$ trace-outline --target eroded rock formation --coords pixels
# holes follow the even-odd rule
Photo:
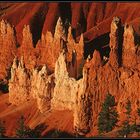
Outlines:
[[[56,63],[55,68],[55,86],[53,96],[53,98],[51,102],[52,102],[51,105],[52,103],[52,108],[58,109],[62,110],[67,109],[73,110],[75,101],[75,97],[78,91],[78,85],[75,79],[69,77],[66,65],[66,56],[65,52],[62,52],[59,57]]]
[[[88,75],[89,69],[85,68],[84,70],[83,68],[83,78],[78,81],[78,84],[79,88],[77,94],[76,94],[74,110],[74,128],[77,133],[81,135],[83,135],[89,132],[91,128],[92,124],[92,112],[93,114],[92,107],[92,95],[91,93],[87,91],[88,85]]]
[[[3,20],[1,20],[0,25],[0,49],[1,47],[0,52],[0,57],[1,55],[0,60],[1,67],[0,72],[0,78],[3,79],[7,76],[9,75],[7,74],[10,66],[11,66],[11,65],[16,54],[16,39],[14,29],[10,24]]]
[[[91,110],[92,104],[92,99],[90,93],[86,92],[88,81],[87,76],[88,78],[88,69],[84,69],[83,72],[83,78],[79,80],[74,79],[76,78],[71,78],[68,74],[67,68],[66,65],[66,56],[65,52],[62,52],[59,57],[56,63],[55,70],[55,85],[53,97],[51,103],[53,109],[61,110],[68,109],[72,110],[74,113],[74,129],[79,133],[86,133],[90,130],[92,109]]]
[[[84,46],[84,42],[83,35],[82,33],[79,41],[77,44],[72,34],[72,29],[70,25],[68,31],[67,35],[66,33],[66,30],[61,19],[62,18],[59,18],[56,25],[55,30],[54,37],[51,32],[47,31],[46,35],[42,35],[41,39],[38,43],[36,47],[39,51],[39,57],[38,64],[47,64],[49,69],[54,72],[55,68],[55,64],[59,56],[63,49],[67,52],[67,61],[70,62],[75,61],[72,63],[76,66],[72,66],[68,65],[68,67],[73,67],[68,69],[69,71],[69,75],[72,77],[77,78],[79,74],[79,71],[82,58],[83,60]],[[72,60],[75,59],[73,55],[75,55],[76,53],[76,60]],[[74,68],[75,70],[72,69]]]
[[[81,34],[79,42],[77,44],[72,34],[72,30],[71,25],[68,30],[68,36],[67,40],[68,40],[67,46],[68,52],[67,56],[67,60],[71,62],[72,61],[73,51],[77,52],[76,53],[76,57],[77,57],[76,61],[77,71],[76,69],[76,74],[74,78],[78,78],[82,75],[79,74],[81,74],[80,69],[82,62],[84,58],[84,41],[83,34]]]
[[[57,23],[55,32],[54,36],[49,32],[45,35],[42,34],[42,37],[35,48],[37,57],[32,60],[36,62],[36,64],[34,67],[39,66],[43,67],[39,70],[35,68],[28,70],[25,68],[22,60],[18,65],[15,58],[11,71],[11,78],[9,82],[9,99],[11,103],[17,104],[28,100],[28,98],[32,98],[36,99],[38,108],[43,112],[49,109],[63,110],[68,109],[73,111],[74,119],[74,128],[79,134],[84,134],[90,131],[97,122],[98,115],[105,97],[108,92],[115,96],[115,99],[117,103],[117,109],[119,113],[122,117],[125,109],[125,104],[128,98],[131,102],[133,107],[132,109],[134,113],[139,106],[140,78],[139,71],[140,73],[140,52],[139,45],[136,41],[136,35],[134,30],[131,25],[126,25],[123,33],[123,27],[121,24],[121,20],[116,16],[111,23],[110,42],[110,47],[111,51],[107,60],[102,59],[101,52],[97,50],[94,50],[92,59],[89,56],[86,62],[83,58],[84,49],[84,39],[82,34],[79,43],[74,40],[71,27],[69,27],[68,35],[65,36],[65,32],[62,26],[62,23],[60,17]],[[23,43],[27,48],[28,44],[33,47],[31,41],[27,42],[27,45]],[[29,34],[28,39],[31,40],[31,34]],[[54,74],[52,70],[50,74],[50,69],[54,69]],[[26,27],[28,32],[30,32],[28,27]],[[23,99],[19,99],[22,95]],[[80,72],[80,78],[78,77]]]
[[[132,25],[128,25],[126,24],[124,28],[124,34],[123,49],[123,53],[122,51],[123,55],[122,54],[123,66],[126,67],[130,67],[128,68],[135,67],[136,63],[137,65],[136,58],[136,50],[138,46],[135,45],[137,45],[136,42],[136,36]]]
[[[115,96],[115,97],[117,104],[117,109],[120,115],[120,116],[124,116],[125,107],[127,100],[128,99],[129,99],[133,107],[133,112],[136,116],[136,111],[139,106],[139,102],[140,82],[139,70],[137,66],[138,64],[137,62],[140,60],[138,56],[137,50],[139,49],[139,46],[135,40],[136,40],[136,35],[131,25],[124,27],[124,32],[123,37],[125,38],[121,40],[124,42],[119,42],[121,41],[119,34],[121,34],[121,23],[119,19],[115,17],[112,22],[111,26],[110,41],[110,46],[111,50],[109,60],[104,65],[101,59],[99,54],[95,51],[93,55],[93,58],[84,66],[89,68],[89,80],[88,82],[90,86],[89,86],[88,90],[92,93],[93,97],[93,103],[92,101],[93,107],[93,120],[97,120],[96,116],[100,111],[101,105],[104,100],[105,97],[108,92]],[[118,53],[121,51],[122,49],[122,53]],[[95,61],[98,60],[99,62]],[[134,83],[131,82],[133,81]]]
[[[109,61],[112,66],[112,67],[117,68],[121,65],[118,63],[120,63],[119,59],[121,56],[121,54],[119,54],[119,49],[121,49],[120,43],[121,27],[121,19],[117,18],[119,17],[114,17],[114,18],[111,24],[110,40],[110,47],[111,49]]]
[[[23,29],[22,35],[23,37],[21,46],[18,48],[18,54],[17,54],[19,57],[22,56],[24,57],[25,63],[24,61],[26,68],[31,69],[33,69],[36,65],[36,63],[37,59],[36,61],[35,49],[33,43],[32,33],[31,33],[29,25],[25,25]]]
[[[118,101],[118,110],[120,114],[122,110],[123,108],[124,110],[125,104],[127,101],[127,99],[129,99],[133,107],[133,112],[136,116],[137,115],[136,111],[139,106],[140,106],[139,102],[140,102],[139,98],[140,88],[140,77],[139,73],[140,73],[138,66],[140,59],[139,55],[137,52],[139,49],[139,45],[136,41],[136,34],[132,26],[130,25],[125,25],[124,30],[124,38],[123,45],[122,58],[123,66],[121,70],[120,68],[120,76],[119,83],[121,94],[120,98]]]
[[[37,100],[37,106],[38,108],[42,113],[51,108],[51,102],[54,86],[54,76],[52,75],[49,76],[47,72],[47,67],[44,65],[40,71],[39,71],[36,69],[33,70],[33,73],[31,81],[31,93],[33,97],[33,98]]]
[[[31,99],[35,99],[37,101],[37,105],[38,109],[42,112],[44,112],[49,109],[50,109],[51,105],[51,100],[54,87],[54,76],[52,75],[48,75],[47,71],[47,67],[45,65],[39,70],[36,68],[31,71],[24,66],[23,56],[19,62],[17,58],[15,58],[11,69],[11,78],[9,81],[9,102],[10,102],[15,105],[23,104],[25,102]]]
[[[11,102],[13,104],[17,105],[22,104],[29,100],[30,98],[30,83],[29,74],[28,76],[25,66],[24,68],[23,56],[19,62],[18,62],[17,58],[15,58],[11,69],[11,79],[9,81],[9,102]]]

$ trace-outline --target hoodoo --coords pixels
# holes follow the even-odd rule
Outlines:
[[[119,130],[124,131],[122,127],[130,129],[132,125],[133,132],[126,136],[138,135],[140,110],[140,20],[140,5],[137,3],[85,3],[44,3],[40,2],[34,3],[5,3],[0,3],[0,107],[0,120],[5,120],[6,136],[10,136],[17,137],[15,131],[18,127],[16,122],[22,114],[25,119],[24,125],[31,129],[31,138],[35,134],[41,133],[40,137],[54,136],[59,137],[63,136],[67,131],[75,137],[81,136],[86,137],[99,136],[100,124],[104,130],[103,136],[116,136],[121,135]],[[109,121],[108,126],[104,123],[100,123],[104,121]],[[107,96],[113,99],[111,103]],[[112,120],[112,116],[117,118]],[[130,127],[125,127],[129,123]],[[130,104],[127,105],[128,99]],[[131,129],[126,132],[131,132]],[[114,120],[117,122],[115,125]]]

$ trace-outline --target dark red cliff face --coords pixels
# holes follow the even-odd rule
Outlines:
[[[22,36],[20,33],[22,30],[25,24],[30,25],[31,31],[33,33],[34,39],[35,44],[40,37],[42,32],[44,33],[48,30],[54,33],[55,26],[58,18],[60,15],[64,21],[65,20],[68,19],[70,22],[72,26],[76,31],[76,36],[80,36],[80,33],[85,33],[85,37],[89,40],[91,40],[102,34],[109,32],[109,27],[112,20],[113,16],[118,16],[122,19],[122,23],[129,22],[139,17],[139,7],[139,3],[132,3],[134,4],[126,3],[108,3],[104,2],[92,3],[58,3],[36,2],[28,2],[22,3],[24,2],[21,2],[17,3],[1,3],[0,5],[2,10],[1,11],[1,19],[7,19],[10,23],[16,27],[17,34],[18,40],[21,44]]]

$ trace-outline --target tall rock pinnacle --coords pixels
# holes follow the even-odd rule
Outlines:
[[[114,17],[112,22],[111,25],[110,40],[110,46],[111,50],[110,54],[109,63],[113,66],[111,67],[115,67],[115,68],[119,67],[119,57],[122,57],[120,56],[119,55],[119,48],[120,50],[119,46],[120,48],[119,44],[120,46],[119,42],[120,44],[119,40],[121,40],[118,38],[122,37],[119,35],[121,35],[120,30],[121,32],[121,19],[117,17]]]

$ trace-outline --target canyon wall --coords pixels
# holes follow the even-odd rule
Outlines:
[[[128,99],[131,101],[132,107],[132,111],[136,114],[137,107],[139,107],[140,78],[140,48],[138,42],[138,37],[132,26],[127,24],[123,27],[122,23],[120,18],[114,17],[111,24],[110,37],[110,51],[109,58],[105,59],[104,58],[99,50],[94,50],[92,58],[88,57],[87,60],[84,60],[84,39],[82,34],[79,42],[78,43],[74,40],[70,26],[68,30],[68,34],[65,34],[62,23],[61,18],[58,19],[54,36],[48,31],[45,36],[42,33],[42,38],[38,43],[36,48],[33,48],[31,41],[27,41],[27,45],[24,40],[23,46],[29,47],[29,52],[37,54],[35,59],[32,60],[37,63],[31,68],[28,61],[28,57],[26,58],[22,57],[18,64],[17,63],[15,58],[11,70],[11,78],[9,81],[9,101],[14,104],[22,103],[29,100],[33,98],[37,101],[37,105],[39,109],[42,113],[49,109],[63,110],[68,109],[73,111],[74,121],[74,128],[78,133],[83,134],[87,133],[92,129],[94,129],[93,125],[97,125],[97,121],[98,115],[101,109],[101,106],[104,101],[105,97],[108,92],[114,96],[117,103],[117,109],[120,116],[124,116],[125,106]],[[31,40],[31,34],[28,35],[25,40]],[[30,32],[29,28],[27,25],[25,31]],[[80,78],[79,77],[79,69],[81,69]],[[50,70],[54,68],[54,71]],[[30,54],[27,55],[31,56]]]

